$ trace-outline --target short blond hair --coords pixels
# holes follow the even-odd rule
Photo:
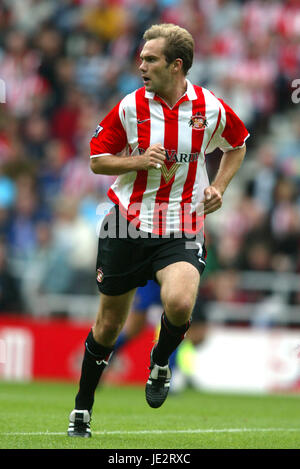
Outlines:
[[[144,32],[143,39],[146,41],[159,38],[165,38],[165,46],[164,53],[167,63],[171,63],[178,58],[182,59],[183,63],[183,67],[182,69],[185,76],[192,65],[194,53],[194,41],[192,36],[186,29],[170,23],[154,24]]]

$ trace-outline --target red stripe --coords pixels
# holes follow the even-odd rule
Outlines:
[[[190,206],[197,172],[198,160],[189,163],[189,169],[182,193],[181,208],[181,230],[190,233],[197,233],[203,224],[203,217],[198,217],[194,211],[190,216]],[[197,94],[198,99],[193,101],[193,107],[192,112],[194,116],[199,111],[201,115],[205,116],[206,109],[205,100],[202,88],[198,87],[194,87]],[[192,136],[191,153],[201,152],[204,135],[205,130],[199,130],[192,128]]]
[[[175,174],[167,183],[162,174],[159,188],[156,195],[155,205],[153,219],[153,233],[161,235],[166,234],[166,219],[171,189],[175,179]],[[171,110],[168,106],[161,101],[164,117],[164,148],[170,151],[175,150],[177,153],[178,145],[178,106],[174,109]],[[163,162],[169,171],[170,169],[175,162],[169,161]]]
[[[137,121],[145,121],[141,124],[137,124],[138,143],[140,149],[146,150],[150,145],[150,119],[150,111],[148,99],[145,98],[145,88],[140,88],[136,93],[135,97],[136,99],[136,109]],[[139,218],[143,196],[147,185],[148,170],[139,170],[137,173],[128,207],[128,214],[127,216],[128,220],[137,219]],[[138,229],[140,225],[140,221],[139,220],[136,225]]]
[[[120,203],[119,199],[118,197],[112,189],[111,187],[110,187],[107,193],[108,197],[112,200],[113,203],[114,201],[114,204],[119,205]]]

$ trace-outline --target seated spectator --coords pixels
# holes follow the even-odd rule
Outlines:
[[[7,251],[6,246],[3,240],[0,243],[0,314],[11,313],[15,313],[19,314],[23,312],[24,308],[23,301],[18,281],[13,275],[10,269],[7,264],[6,257],[7,259]]]

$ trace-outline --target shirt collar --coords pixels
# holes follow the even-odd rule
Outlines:
[[[189,101],[195,100],[197,99],[197,95],[191,82],[187,79],[186,78],[187,85],[187,89],[183,96],[177,101],[179,101],[184,97],[186,96]],[[150,92],[146,90],[145,93],[145,98],[151,99],[154,100],[156,96],[157,95],[153,92]]]

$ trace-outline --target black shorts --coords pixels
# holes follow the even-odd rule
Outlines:
[[[201,275],[206,265],[206,250],[204,244],[200,246],[195,236],[191,237],[173,235],[166,237],[158,237],[154,238],[146,233],[136,239],[129,236],[120,235],[119,223],[121,223],[128,228],[129,224],[125,218],[119,216],[118,207],[116,205],[103,221],[99,238],[96,271],[96,280],[100,292],[112,296],[123,294],[135,288],[145,286],[149,280],[156,280],[156,272],[173,263],[181,261],[185,261],[195,266]],[[113,237],[109,234],[105,235],[110,216],[115,215],[113,211],[117,212],[118,216],[114,218],[117,225]]]

